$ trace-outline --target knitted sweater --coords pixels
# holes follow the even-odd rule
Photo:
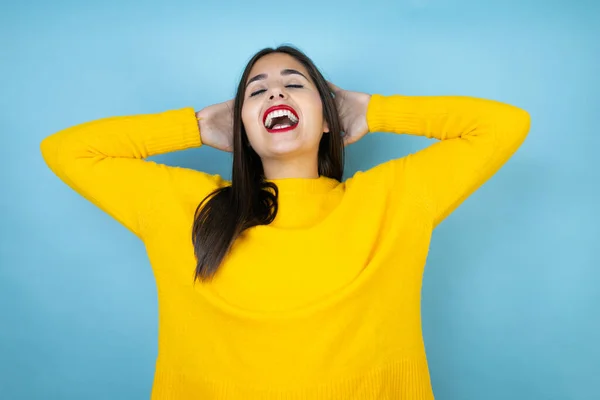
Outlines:
[[[46,138],[40,146],[48,166],[69,186],[109,214],[144,241],[156,280],[159,305],[159,336],[152,399],[433,399],[421,328],[420,299],[422,276],[433,229],[510,158],[526,137],[531,122],[527,111],[492,100],[454,96],[371,96],[366,117],[370,132],[388,132],[417,135],[437,139],[432,145],[413,154],[383,163],[341,182],[328,178],[274,180],[279,189],[279,210],[272,224],[251,228],[238,238],[211,282],[192,282],[196,263],[191,237],[195,209],[203,198],[216,188],[230,184],[219,176],[144,160],[151,155],[202,146],[194,108],[173,109],[160,113],[105,118],[64,129]]]

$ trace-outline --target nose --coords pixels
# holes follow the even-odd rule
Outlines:
[[[282,88],[273,88],[273,89],[270,94],[269,99],[272,100],[277,99],[275,98],[285,99],[286,97],[285,93],[280,89]]]

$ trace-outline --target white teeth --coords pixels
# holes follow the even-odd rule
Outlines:
[[[270,127],[272,122],[273,118],[284,117],[282,116],[287,116],[294,125],[298,122],[298,118],[289,110],[284,109],[282,110],[275,110],[269,113],[265,121],[265,127]]]

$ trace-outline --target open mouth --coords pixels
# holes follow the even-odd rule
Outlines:
[[[269,133],[280,133],[290,131],[298,126],[299,118],[296,112],[292,107],[285,105],[277,105],[279,106],[274,106],[267,109],[263,117],[263,122],[266,129]]]

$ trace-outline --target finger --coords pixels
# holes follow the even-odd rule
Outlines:
[[[225,102],[225,103],[229,111],[229,112],[233,113],[235,102],[234,104],[234,99],[232,99]]]
[[[343,90],[337,86],[329,81],[327,81],[327,83],[329,87],[333,92],[337,92]]]
[[[349,135],[345,134],[343,136],[343,145],[346,146],[347,146],[353,142],[352,139],[353,138]]]

